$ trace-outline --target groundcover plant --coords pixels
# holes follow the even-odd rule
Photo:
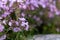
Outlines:
[[[27,40],[26,37],[27,37],[31,35],[31,36],[35,34],[55,34],[60,33],[59,27],[60,29],[59,25],[60,27],[60,8],[59,3],[60,5],[60,0],[0,0],[0,40]]]

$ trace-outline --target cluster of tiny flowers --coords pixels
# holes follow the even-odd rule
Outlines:
[[[8,30],[12,30],[14,32],[20,32],[24,30],[28,31],[29,29],[29,25],[27,21],[23,16],[23,18],[19,18],[17,21],[13,20],[8,21],[10,20],[4,20],[6,19],[2,20],[3,18],[0,17],[0,32],[4,32],[5,28],[5,25],[8,25]],[[0,38],[0,40],[5,40],[6,39],[6,35],[2,35]]]
[[[29,27],[28,22],[24,22],[27,20],[23,17],[24,18],[19,18],[17,21],[13,20],[7,21],[9,20],[5,20],[5,18],[11,14],[11,12],[13,12],[15,8],[13,7],[14,3],[18,2],[19,4],[19,5],[17,4],[19,6],[21,4],[24,4],[22,3],[26,1],[20,0],[0,0],[0,12],[4,11],[2,12],[4,13],[0,13],[0,31],[1,33],[4,29],[4,25],[9,25],[10,27],[8,28],[10,28],[15,25],[16,26],[18,27],[12,29],[15,33],[15,29],[16,31],[21,30],[19,27],[19,26],[24,26],[24,29],[27,30],[28,30]],[[23,15],[23,14],[22,13],[22,15]],[[22,25],[20,25],[20,24],[21,24]]]
[[[20,27],[23,29],[28,30],[29,26],[27,21],[26,23],[26,19],[23,17],[24,18],[20,18],[16,21],[11,19],[10,21],[4,19],[2,18],[5,18],[11,14],[11,12],[13,12],[15,8],[13,6],[16,2],[17,7],[24,10],[24,9],[28,9],[33,10],[36,8],[39,8],[39,6],[43,6],[41,7],[44,8],[49,7],[50,12],[48,12],[49,16],[49,17],[53,17],[55,15],[53,14],[55,11],[56,15],[59,15],[60,13],[57,8],[56,5],[56,0],[0,0],[0,13],[2,11],[4,12],[0,14],[0,19],[2,19],[4,20],[0,20],[1,21],[0,26],[0,31],[1,33],[4,29],[4,25],[8,24],[10,27],[15,26],[13,27],[18,26],[18,27],[14,28],[13,29],[14,33],[16,29],[16,31],[22,30],[19,28],[19,25],[20,26],[24,26],[24,28]],[[37,20],[38,22],[39,18],[36,19],[35,15],[33,18]],[[20,15],[25,16],[25,14],[23,13]],[[14,24],[14,25],[13,26],[13,24]]]
[[[28,31],[29,27],[27,20],[23,17],[21,19],[20,17],[17,21],[13,20],[8,21],[10,20],[7,20],[3,19],[5,20],[0,19],[0,32],[3,32],[4,28],[5,28],[4,25],[9,25],[9,30],[14,30],[12,31],[16,32],[24,30]]]
[[[51,11],[56,11],[56,13],[58,11],[56,7],[56,0],[0,0],[0,8],[4,9],[6,12],[5,11],[4,14],[4,15],[8,15],[11,13],[7,14],[6,14],[5,13],[7,13],[12,11],[16,8],[13,8],[14,3],[16,3],[18,7],[18,8],[23,9],[28,9],[33,10],[37,8],[39,8],[39,6],[42,6],[44,8],[49,7]],[[55,14],[59,15],[57,13]]]
[[[35,10],[35,9],[40,7],[40,5],[43,9],[48,8],[49,8],[50,12],[49,10],[48,15],[51,19],[51,17],[54,17],[54,12],[56,15],[60,15],[60,10],[57,9],[56,4],[56,0],[0,0],[0,32],[3,32],[5,28],[5,25],[8,25],[8,29],[13,31],[14,32],[18,32],[24,30],[28,31],[29,30],[29,26],[28,21],[24,18],[25,16],[25,14],[23,13],[20,14],[24,17],[19,17],[18,20],[6,19],[6,17],[11,16],[9,15],[13,13],[11,12],[15,12],[15,9],[19,8],[21,10],[33,10],[31,11]],[[34,14],[33,19],[37,20],[35,21],[40,21],[40,18],[35,16]],[[5,39],[6,35],[2,35],[5,36],[3,39],[1,38],[3,37],[0,38],[1,40],[4,40]],[[31,17],[31,15],[28,16]],[[15,4],[15,8],[14,6]],[[41,13],[41,15],[42,15],[42,14]]]
[[[46,8],[48,6],[51,8],[52,7],[56,8],[54,7],[55,5],[56,0],[1,0],[0,3],[0,8],[3,8],[5,10],[12,10],[12,8],[11,8],[14,4],[15,2],[19,8],[22,9],[27,9],[34,10],[35,8],[39,8],[39,6],[43,6],[41,7]],[[52,4],[52,2],[53,2],[53,3]],[[13,9],[14,9],[14,8],[13,7]]]

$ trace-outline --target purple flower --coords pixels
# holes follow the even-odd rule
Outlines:
[[[0,39],[1,40],[5,40],[6,38],[6,34],[5,34],[1,36]]]
[[[49,18],[53,18],[54,16],[55,15],[51,12],[48,13]]]
[[[24,17],[25,17],[25,13],[21,13],[21,16]]]
[[[19,18],[20,21],[25,21],[27,19],[23,18]]]
[[[25,30],[28,31],[29,27],[28,22],[26,22],[25,25],[26,25]]]
[[[22,21],[21,26],[25,27],[25,22],[23,22]]]
[[[36,7],[40,7],[38,5],[38,1],[36,0],[30,0],[31,5],[35,6]]]
[[[22,30],[18,27],[17,27],[13,28],[14,33],[15,32],[18,32]]]
[[[15,21],[16,25],[19,26],[19,22],[17,21]]]
[[[31,4],[30,9],[30,10],[34,10],[35,9]]]
[[[60,15],[60,11],[57,10],[55,14],[58,15]]]
[[[27,7],[24,3],[23,8],[24,9],[28,8]]]
[[[4,14],[2,14],[2,17],[6,17],[11,13],[7,12],[4,12]]]
[[[33,19],[36,19],[38,17],[35,15],[34,14]]]
[[[27,25],[25,29],[27,32],[29,28],[29,25]]]

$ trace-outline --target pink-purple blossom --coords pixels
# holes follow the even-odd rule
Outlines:
[[[13,29],[14,32],[18,32],[22,30],[18,27],[14,28]]]

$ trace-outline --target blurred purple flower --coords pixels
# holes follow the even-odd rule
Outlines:
[[[22,30],[18,27],[17,27],[13,28],[14,33],[15,32],[18,32]]]
[[[2,17],[6,17],[11,13],[7,12],[4,12],[4,14],[2,14]]]
[[[53,18],[54,16],[55,15],[51,12],[48,13],[49,18]]]
[[[6,38],[6,34],[5,34],[1,36],[0,39],[1,40],[5,40]]]
[[[17,21],[15,21],[16,25],[19,26],[19,22]]]
[[[19,18],[20,21],[25,21],[27,19],[23,18]]]
[[[21,13],[21,16],[24,17],[25,17],[25,13]]]

